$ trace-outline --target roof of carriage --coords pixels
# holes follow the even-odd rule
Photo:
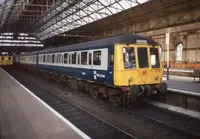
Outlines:
[[[105,47],[113,46],[115,44],[133,44],[137,42],[137,40],[144,40],[150,45],[151,45],[155,46],[159,44],[153,40],[153,39],[137,35],[129,34],[125,34],[127,35],[122,35],[113,37],[109,37],[104,39],[102,39],[86,42],[75,44],[63,46],[61,47],[45,49],[38,52],[41,53],[52,53],[56,52],[71,51],[82,50],[88,48],[92,48]],[[37,53],[36,51],[35,53]]]
[[[20,54],[15,55],[17,56],[19,55],[22,56],[35,55],[41,50],[38,50],[36,51],[31,52]]]

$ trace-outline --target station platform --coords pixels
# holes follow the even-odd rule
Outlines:
[[[200,97],[200,83],[198,78],[197,77],[194,82],[194,79],[195,78],[190,77],[174,76],[170,76],[169,74],[169,80],[167,80],[166,75],[165,75],[163,79],[163,81],[167,83],[168,87],[168,90],[173,91],[178,91],[185,92],[185,93],[198,95],[198,93]]]
[[[71,123],[60,115],[50,107],[31,92],[18,82],[1,68],[0,69],[0,122],[1,126],[0,131],[1,135],[0,138],[3,139],[79,139],[84,138],[88,139],[89,137],[77,128]]]

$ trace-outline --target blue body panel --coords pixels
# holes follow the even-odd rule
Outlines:
[[[56,73],[63,75],[71,76],[72,77],[79,78],[83,79],[97,82],[101,83],[110,84],[108,85],[113,85],[113,70],[112,68],[108,68],[108,70],[98,70],[90,69],[70,67],[59,66],[45,65],[38,65],[38,68],[45,71]]]

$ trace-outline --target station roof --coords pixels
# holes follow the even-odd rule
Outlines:
[[[1,21],[0,25],[0,29],[9,32],[27,32],[36,33],[39,38],[44,39],[52,36],[58,34],[68,31],[87,24],[109,16],[122,11],[146,2],[149,0],[0,0],[0,19]]]

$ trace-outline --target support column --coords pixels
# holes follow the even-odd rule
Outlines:
[[[169,63],[170,65],[169,61],[170,63],[169,58],[169,49],[170,37],[170,33],[168,30],[166,34],[165,32],[165,44],[167,51],[167,56],[166,54],[167,58],[167,80],[169,80]]]

